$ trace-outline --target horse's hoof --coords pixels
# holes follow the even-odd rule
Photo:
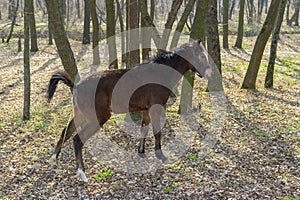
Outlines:
[[[144,154],[145,153],[145,149],[143,148],[138,148],[138,153],[140,154]]]
[[[78,169],[77,172],[77,177],[79,177],[79,179],[85,183],[89,182],[88,181],[88,180],[83,170],[82,169]]]
[[[163,161],[161,162],[165,162],[163,163],[167,162],[168,159],[165,157],[161,149],[157,150],[155,152],[156,157],[161,160]]]
[[[54,154],[50,157],[49,162],[50,164],[54,166],[58,165],[57,164],[57,161],[56,154]]]

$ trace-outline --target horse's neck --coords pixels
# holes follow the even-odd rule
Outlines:
[[[173,72],[177,74],[179,73],[182,75],[180,76],[177,75],[171,76],[170,77],[171,84],[175,86],[186,72],[189,70],[187,61],[182,58],[177,62],[173,64],[175,65],[171,66],[171,67],[177,71],[175,71]]]
[[[175,69],[179,72],[179,73],[183,75],[189,70],[188,66],[189,64],[186,60],[181,57],[179,57],[179,61],[173,64],[173,66],[170,66]]]

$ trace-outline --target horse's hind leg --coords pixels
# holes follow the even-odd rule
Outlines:
[[[91,123],[87,123],[85,127],[78,133],[74,136],[73,140],[74,144],[75,156],[76,159],[77,173],[80,177],[82,181],[86,182],[88,181],[86,176],[85,173],[84,165],[82,155],[82,149],[84,144],[89,138],[93,136],[98,129],[99,129],[98,122],[89,122]]]
[[[146,137],[148,133],[149,126],[150,120],[149,112],[147,111],[143,111],[142,114],[142,121],[141,134],[140,141],[138,149],[138,153],[145,153],[145,143]]]
[[[63,145],[72,135],[76,129],[74,119],[72,119],[69,123],[67,127],[63,129],[61,136],[58,142],[57,143],[55,150],[51,157],[51,161],[56,161],[58,157],[60,152],[61,152],[61,149]]]

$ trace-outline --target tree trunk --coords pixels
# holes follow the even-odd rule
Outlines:
[[[140,9],[142,18],[146,21],[144,21],[148,27],[152,27],[151,34],[152,39],[153,39],[155,44],[157,48],[159,48],[161,40],[160,35],[154,24],[152,19],[148,13],[147,9],[147,5],[146,5],[145,1],[139,1]]]
[[[265,12],[267,15],[268,11],[268,0],[264,0],[265,4]]]
[[[286,17],[286,21],[287,25],[291,25],[289,18],[290,6],[290,0],[288,0],[287,5]]]
[[[182,4],[183,0],[173,0],[172,7],[171,5],[171,10],[168,15],[166,25],[165,23],[165,28],[162,36],[160,49],[166,49],[168,42],[171,31],[172,28],[177,15],[179,9]]]
[[[242,48],[243,37],[244,27],[244,12],[245,0],[240,0],[240,4],[239,17],[238,30],[238,34],[237,39],[235,45],[236,48]]]
[[[300,0],[298,3],[298,0],[296,0],[294,3],[295,12],[294,13],[290,21],[290,24],[291,26],[293,21],[295,26],[299,26],[299,14],[300,4]]]
[[[57,3],[56,5],[56,0],[45,0],[48,13],[49,20],[51,28],[58,51],[59,54],[62,61],[63,66],[65,70],[70,76],[73,81],[79,81],[79,76],[74,55],[69,42],[63,23],[63,20],[60,14],[60,12]]]
[[[151,3],[150,8],[150,16],[153,21],[154,21],[155,9],[155,0],[150,0],[150,5]]]
[[[117,13],[119,20],[120,24],[121,36],[121,47],[122,61],[122,66],[124,61],[125,62],[126,57],[125,54],[125,37],[124,20],[123,18],[121,6],[119,0],[116,0],[117,6]]]
[[[146,21],[141,14],[141,28],[142,50],[142,60],[144,61],[149,60],[149,53],[151,50],[151,35],[148,30]],[[146,0],[145,2],[147,7],[148,7],[147,2]]]
[[[282,0],[278,17],[277,21],[276,26],[273,33],[271,46],[270,53],[269,64],[268,62],[267,72],[265,80],[265,88],[272,88],[273,86],[273,82],[274,68],[277,51],[277,45],[278,43],[281,26],[283,20],[285,8],[287,3],[287,0]]]
[[[118,64],[116,47],[115,28],[116,25],[115,20],[115,6],[114,1],[108,0],[106,0],[106,10],[107,28],[107,34],[106,32],[107,39],[107,43],[109,50],[109,67],[117,69],[118,68]]]
[[[181,33],[193,8],[196,1],[197,0],[189,0],[181,17],[176,27],[175,32],[172,39],[170,47],[171,49],[177,46]],[[202,12],[201,12],[204,16],[206,14]],[[200,5],[199,5],[200,7],[202,6]],[[200,28],[199,31],[201,31]]]
[[[23,114],[23,119],[24,121],[30,119],[30,54],[29,50],[30,30],[30,4],[32,0],[25,0],[24,11],[25,15],[24,16],[24,95]]]
[[[77,16],[78,19],[81,18],[80,7],[80,0],[76,0],[76,4]]]
[[[258,9],[257,22],[260,23],[261,23],[261,19],[263,8],[263,4],[264,6],[263,1],[264,0],[258,0]]]
[[[232,2],[231,5],[230,9],[229,18],[231,21],[233,13],[235,5],[235,0],[230,1]]]
[[[16,6],[13,6],[15,9],[13,12],[12,22],[10,31],[6,42],[9,43],[10,40],[12,36],[16,20],[18,8],[19,6],[19,0],[17,0],[17,2]]]
[[[209,0],[199,0],[197,3],[195,17],[194,16],[194,21],[191,28],[190,38],[194,40],[203,38],[204,36],[204,30],[203,32],[205,25],[206,13],[208,9]],[[178,113],[184,114],[188,112],[189,108],[193,107],[192,106],[192,98],[194,82],[195,74],[190,71],[189,71],[185,73],[184,78],[182,83],[182,87],[180,103]]]
[[[53,34],[52,35],[51,27],[49,19],[48,20],[48,45],[52,45],[53,43],[52,39],[53,40],[52,38]]]
[[[206,30],[208,34],[207,35],[207,44],[208,54],[210,55],[218,69],[221,74],[221,63],[220,46],[219,39],[218,24],[217,17],[218,19],[217,12],[217,0],[210,0],[209,2],[207,14],[208,17],[207,18]]]
[[[90,44],[90,0],[84,0],[84,27],[83,38],[82,43],[85,44]]]
[[[224,49],[228,49],[229,48],[228,41],[228,20],[229,4],[229,0],[223,0],[223,47]]]
[[[136,64],[140,63],[140,57],[139,52],[140,54],[139,47],[139,31],[137,30],[139,26],[139,15],[138,4],[138,0],[127,0],[126,3],[126,7],[127,17],[126,21],[127,21],[126,25],[127,33],[127,47],[126,66],[127,68],[131,68],[135,66]]]
[[[14,14],[16,9],[15,6],[16,8],[15,1],[16,0],[9,0],[8,15],[8,19],[13,19],[13,18],[15,14]]]
[[[262,28],[257,38],[250,61],[242,86],[243,89],[255,89],[255,85],[258,72],[261,61],[265,47],[273,29],[277,19],[278,13],[280,6],[281,0],[272,0],[269,11],[266,18]]]
[[[90,10],[91,14],[93,30],[92,44],[93,48],[93,65],[99,65],[100,63],[99,46],[99,23],[97,14],[96,9],[96,0],[91,0],[91,8],[90,6],[91,12]]]
[[[254,14],[254,0],[247,0],[247,6],[249,11],[248,24],[251,25],[253,24]]]
[[[33,0],[30,0],[29,2],[30,22],[30,31],[31,43],[31,47],[30,51],[33,52],[37,52],[38,50],[37,38],[36,27],[35,19],[34,10]]]

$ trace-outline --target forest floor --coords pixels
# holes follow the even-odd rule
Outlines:
[[[222,50],[222,62],[223,80],[227,101],[226,118],[217,142],[207,155],[201,156],[201,142],[209,128],[211,114],[209,109],[210,101],[209,95],[205,93],[206,85],[202,79],[196,77],[195,96],[201,106],[199,121],[201,125],[188,149],[176,162],[161,166],[158,170],[142,173],[134,173],[118,171],[111,166],[96,158],[87,149],[83,153],[89,182],[85,185],[76,178],[74,155],[72,140],[67,141],[59,158],[59,166],[52,166],[49,159],[64,127],[67,123],[72,111],[70,91],[63,84],[59,85],[53,100],[49,105],[46,99],[47,85],[52,73],[63,68],[54,46],[46,45],[45,39],[39,41],[40,51],[31,55],[31,120],[25,123],[21,121],[23,102],[23,67],[22,52],[17,53],[17,40],[12,40],[10,44],[0,43],[0,145],[0,199],[58,199],[62,198],[79,199],[97,198],[102,199],[300,199],[300,115],[300,34],[282,34],[279,45],[274,78],[274,89],[263,89],[268,59],[269,45],[265,52],[258,76],[257,90],[241,90],[240,86],[244,77],[256,37],[244,37],[244,50],[236,49]],[[137,141],[121,133],[114,120],[110,120],[99,134],[116,137],[135,151]],[[80,69],[88,67],[91,62],[91,46],[83,46],[77,41],[71,41],[74,52]],[[168,109],[166,127],[161,131],[167,133],[176,120],[174,106]],[[153,152],[153,138],[149,136],[145,154]],[[230,35],[230,44],[234,45],[235,37]],[[104,61],[101,66],[105,67]]]

